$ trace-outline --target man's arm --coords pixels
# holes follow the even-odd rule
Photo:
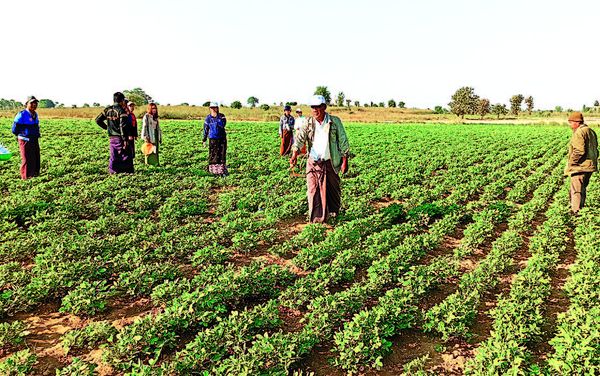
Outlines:
[[[585,144],[585,139],[582,133],[577,130],[573,135],[571,142],[572,148],[571,159],[570,157],[569,164],[572,166],[578,166],[586,155]]]
[[[298,130],[296,135],[294,138],[294,142],[292,146],[292,152],[296,151],[296,152],[302,148],[306,142],[307,137],[308,121],[304,120],[306,121],[303,121],[301,126]]]
[[[119,118],[119,127],[121,138],[126,141],[126,137],[130,135],[131,133],[130,128],[132,128],[129,116],[124,110],[120,115]]]
[[[21,124],[20,124],[22,116],[20,111],[15,117],[12,127],[12,133],[16,136],[18,136],[23,130],[23,128]]]
[[[107,118],[106,117],[104,113],[105,112],[101,112],[96,118],[95,120],[96,124],[100,126],[102,129],[107,130],[108,127],[106,123]]]
[[[284,120],[281,116],[280,118],[279,127],[278,133],[279,131],[279,137],[282,137],[283,135],[283,126]]]
[[[340,153],[343,157],[347,158],[349,154],[349,143],[345,129],[341,121],[341,120],[338,119],[338,124],[337,122],[338,130],[338,145]]]
[[[290,164],[290,169],[294,168],[297,162],[297,158],[300,150],[304,145],[306,143],[308,126],[308,121],[303,121],[301,126],[298,130],[292,146],[292,153],[289,164]]]
[[[205,143],[208,137],[209,130],[209,126],[207,120],[205,119],[203,126],[203,143]]]

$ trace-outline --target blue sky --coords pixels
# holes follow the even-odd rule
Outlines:
[[[328,85],[333,95],[342,90],[352,100],[381,102],[391,98],[404,101],[410,107],[430,107],[447,104],[452,93],[461,86],[473,86],[478,94],[493,101],[507,103],[510,96],[517,93],[534,96],[537,108],[553,108],[557,105],[578,109],[600,98],[600,82],[597,59],[599,1],[477,1],[473,0],[371,1],[255,1],[119,0],[2,1],[3,19],[0,25],[4,55],[0,67],[0,97],[23,100],[27,95],[54,99],[66,104],[109,103],[113,91],[141,87],[162,104],[187,102],[199,104],[210,99],[227,103],[255,96],[263,103],[286,101],[306,101],[317,85]]]

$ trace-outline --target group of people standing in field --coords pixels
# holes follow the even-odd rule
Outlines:
[[[134,173],[135,146],[138,135],[138,125],[135,113],[135,103],[127,101],[123,93],[118,92],[113,95],[113,105],[106,107],[95,119],[96,123],[103,129],[107,131],[109,138],[109,147],[110,153],[108,169],[110,174],[123,173]],[[147,165],[159,166],[159,146],[162,142],[162,131],[160,127],[158,109],[156,103],[149,103],[142,119],[142,126],[141,137],[144,142],[142,149]]]
[[[284,156],[290,155],[289,166],[293,172],[299,156],[306,156],[307,197],[311,222],[324,222],[330,217],[338,215],[341,205],[341,194],[340,175],[348,172],[349,146],[348,137],[340,118],[326,113],[327,105],[324,96],[316,95],[310,101],[311,116],[305,119],[300,108],[296,110],[297,118],[292,117],[290,105],[285,107],[279,123],[279,135],[281,139],[280,154]],[[94,121],[108,133],[110,154],[108,170],[111,174],[134,173],[135,144],[138,137],[138,128],[134,102],[128,102],[122,93],[118,92],[113,95],[114,104],[105,108]],[[577,214],[585,204],[586,192],[592,173],[598,172],[598,143],[596,133],[585,124],[582,113],[574,112],[567,118],[573,133],[570,141],[565,175],[571,178],[570,199],[573,213]],[[12,133],[17,137],[21,159],[20,175],[23,180],[40,175],[40,129],[37,111],[38,100],[33,96],[27,98],[24,109],[17,114],[12,125]],[[227,147],[226,118],[219,110],[218,102],[210,102],[210,112],[203,121],[203,146],[208,141],[209,152],[208,171],[215,175],[224,176],[228,174],[226,162]],[[147,165],[159,166],[159,148],[162,141],[162,131],[160,126],[158,109],[156,103],[149,103],[142,120],[141,138],[144,142],[142,149]]]

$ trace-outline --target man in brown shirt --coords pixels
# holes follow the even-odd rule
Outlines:
[[[593,172],[598,172],[598,145],[596,133],[584,123],[583,114],[580,112],[573,112],[568,119],[571,128],[573,132],[569,145],[568,157],[567,164],[565,168],[565,175],[571,177],[570,198],[572,211],[576,214],[584,207],[586,196],[586,189]]]

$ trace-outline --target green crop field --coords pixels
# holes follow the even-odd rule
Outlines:
[[[110,176],[107,171],[108,141],[105,133],[89,119],[41,120],[42,177],[25,181],[19,180],[19,154],[0,165],[0,375],[35,374],[78,375],[317,375],[370,374],[567,375],[600,374],[600,185],[595,175],[590,184],[587,206],[578,218],[569,215],[568,180],[562,174],[570,132],[568,126],[502,125],[346,124],[352,154],[349,174],[342,178],[342,212],[328,225],[308,224],[305,179],[289,175],[287,159],[278,155],[277,124],[264,122],[233,122],[228,125],[228,178],[216,178],[206,172],[207,150],[202,147],[199,121],[164,121],[160,168],[145,167],[139,148],[134,175]],[[8,119],[0,119],[0,143],[17,150]]]

